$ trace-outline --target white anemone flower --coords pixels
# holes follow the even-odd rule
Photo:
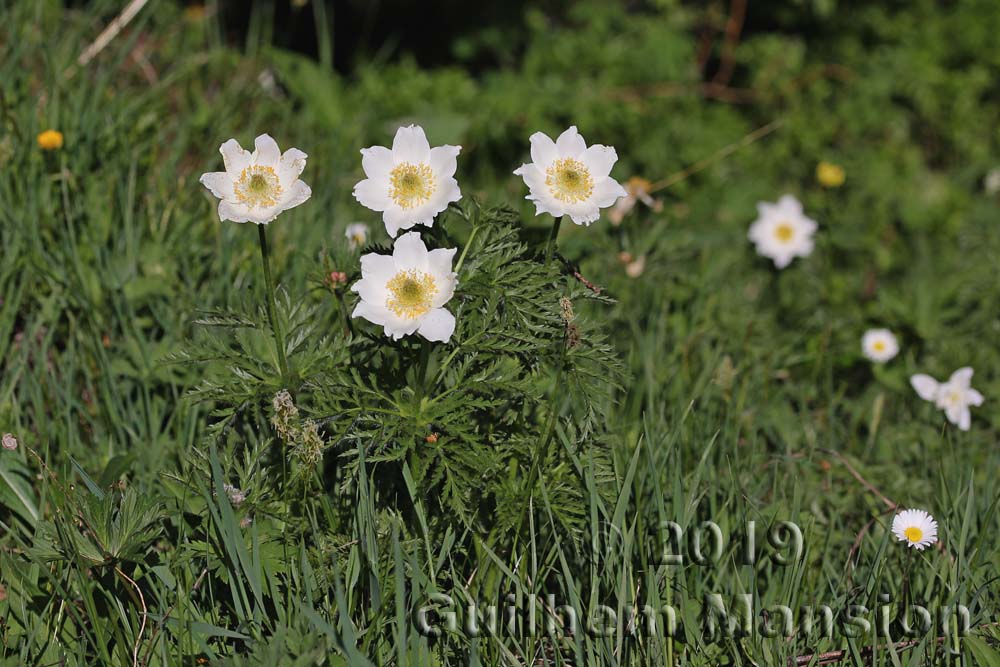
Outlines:
[[[612,206],[620,198],[628,195],[627,191],[609,175],[618,157],[614,148],[597,144],[588,147],[575,126],[571,126],[554,141],[542,132],[533,133],[530,138],[532,163],[524,164],[512,173],[522,177],[530,192],[525,198],[535,203],[537,215],[547,213],[557,218],[568,215],[576,225],[589,225],[600,218],[600,209]]]
[[[362,149],[362,166],[367,178],[355,184],[353,195],[363,205],[372,210],[383,213],[383,221],[389,235],[394,238],[400,230],[409,229],[418,224],[432,227],[436,215],[447,208],[450,203],[461,199],[461,192],[454,176],[461,147],[448,145],[431,148],[423,129],[418,126],[398,127],[391,149],[379,145]]]
[[[221,221],[229,220],[239,223],[252,222],[258,224],[268,224],[281,213],[305,202],[311,195],[311,188],[298,179],[306,164],[307,155],[294,147],[282,154],[276,142],[266,133],[255,138],[255,150],[251,153],[243,149],[235,139],[230,139],[221,145],[220,150],[224,160],[225,172],[204,173],[199,180],[215,196],[220,199],[218,213]]]
[[[345,235],[348,240],[349,248],[355,250],[365,245],[367,242],[369,234],[369,226],[363,223],[352,223],[346,227]]]
[[[395,241],[392,255],[366,254],[361,257],[362,279],[350,288],[362,297],[351,317],[361,317],[384,328],[384,333],[395,340],[417,332],[429,341],[448,342],[455,328],[455,317],[442,306],[452,298],[458,277],[452,270],[452,262],[456,248],[428,250],[417,232],[411,232],[401,236]]]
[[[907,542],[907,546],[920,550],[937,542],[938,524],[927,511],[916,509],[909,509],[900,512],[894,517],[891,530],[899,541]]]
[[[964,367],[955,371],[946,383],[939,383],[933,378],[924,374],[913,375],[910,379],[911,384],[921,398],[934,402],[937,408],[944,410],[949,421],[964,431],[969,430],[971,423],[971,416],[969,406],[979,406],[983,403],[984,399],[981,393],[971,387],[971,379],[974,372],[971,367]]]
[[[817,228],[817,223],[804,215],[801,203],[793,195],[783,195],[777,203],[761,202],[757,203],[758,217],[749,229],[748,237],[756,246],[757,254],[772,259],[777,269],[783,269],[796,257],[808,257],[815,246],[812,237]]]
[[[881,328],[866,331],[862,339],[862,350],[865,357],[874,362],[879,363],[884,363],[892,359],[898,354],[899,346],[895,335],[888,329]]]

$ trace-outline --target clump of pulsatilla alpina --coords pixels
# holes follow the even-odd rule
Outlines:
[[[559,300],[561,311],[561,315],[566,327],[566,345],[568,349],[575,349],[581,344],[581,336],[579,327],[575,322],[576,317],[573,308],[571,300],[567,297],[563,297]]]

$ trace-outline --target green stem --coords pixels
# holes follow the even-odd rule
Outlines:
[[[460,256],[458,261],[455,266],[454,273],[458,274],[464,262],[466,255],[479,228],[478,226],[474,226]]]
[[[336,289],[336,296],[341,314],[344,321],[343,330],[345,338],[350,337],[353,333],[353,329],[350,316],[347,309],[343,293],[340,289]]]
[[[280,371],[283,381],[288,375],[288,371],[284,345],[284,339],[279,322],[275,312],[275,303],[274,288],[269,261],[265,225],[258,226],[260,248],[265,281],[267,313],[275,340]]]
[[[557,237],[559,232],[562,220],[562,216],[555,218],[546,249],[545,260],[547,264],[551,259],[555,249]]]

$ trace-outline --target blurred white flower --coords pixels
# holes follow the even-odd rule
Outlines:
[[[576,225],[588,225],[600,218],[600,209],[612,206],[618,199],[627,195],[625,189],[608,175],[618,158],[614,148],[596,144],[588,147],[574,125],[559,136],[555,142],[541,131],[530,136],[532,163],[522,165],[513,173],[522,177],[530,191],[526,198],[535,203],[537,215],[547,213],[557,218],[567,214]]]
[[[221,221],[229,220],[240,223],[251,222],[258,224],[266,224],[275,219],[279,214],[304,202],[311,196],[311,189],[298,178],[306,164],[307,154],[293,147],[282,154],[276,142],[266,133],[255,138],[255,151],[251,153],[243,149],[235,139],[230,139],[221,145],[220,150],[224,160],[225,171],[206,173],[201,176],[200,181],[215,196],[221,200],[217,209]]]
[[[984,188],[987,194],[994,195],[1000,192],[1000,168],[994,168],[987,173],[984,179]]]
[[[346,227],[345,235],[348,240],[350,249],[355,250],[363,246],[367,243],[369,232],[369,226],[363,223],[352,223]]]
[[[897,340],[893,333],[887,329],[881,328],[868,330],[863,336],[862,341],[862,350],[865,357],[877,363],[883,363],[889,361],[898,354],[899,348]]]
[[[616,202],[607,214],[613,226],[619,226],[627,214],[631,212],[637,202],[641,202],[655,212],[660,212],[664,209],[662,200],[653,198],[650,194],[653,184],[645,178],[633,176],[624,184],[627,195]]]
[[[938,525],[932,516],[924,510],[910,509],[898,513],[894,518],[892,524],[892,531],[898,540],[906,542],[909,547],[921,550],[937,542]]]
[[[777,268],[783,269],[796,257],[806,257],[811,254],[814,246],[812,236],[817,228],[817,223],[804,215],[800,202],[791,195],[783,195],[777,203],[759,202],[757,206],[759,216],[750,227],[748,237],[756,246],[757,254],[772,259]]]
[[[417,232],[410,232],[399,237],[394,244],[392,255],[366,254],[361,257],[362,279],[351,288],[362,297],[351,317],[361,317],[375,324],[383,326],[385,334],[397,339],[417,332],[427,340],[445,342],[449,340],[455,328],[455,317],[442,306],[452,298],[458,278],[452,270],[452,262],[456,249],[436,249],[429,252]]]
[[[372,210],[383,213],[383,221],[389,235],[395,237],[400,230],[408,229],[418,224],[432,227],[435,215],[445,210],[450,203],[461,199],[461,192],[454,176],[461,147],[448,145],[431,148],[423,129],[417,125],[397,129],[391,150],[380,145],[362,149],[362,166],[367,178],[356,184],[353,195],[361,204]]]
[[[15,450],[18,446],[18,442],[16,438],[13,434],[9,433],[4,433],[2,436],[2,448],[9,450]]]
[[[910,377],[911,384],[921,398],[934,402],[937,408],[944,410],[949,421],[964,431],[969,430],[971,423],[971,417],[969,406],[980,406],[984,400],[982,394],[971,387],[971,378],[974,372],[971,367],[964,367],[955,371],[946,383],[939,383],[930,376],[923,374],[917,374]]]

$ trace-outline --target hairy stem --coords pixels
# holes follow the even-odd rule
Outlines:
[[[288,377],[288,371],[285,350],[284,339],[280,324],[275,312],[275,302],[274,287],[269,260],[265,225],[257,225],[259,234],[259,240],[265,283],[267,313],[275,340],[280,371],[283,380]]]

